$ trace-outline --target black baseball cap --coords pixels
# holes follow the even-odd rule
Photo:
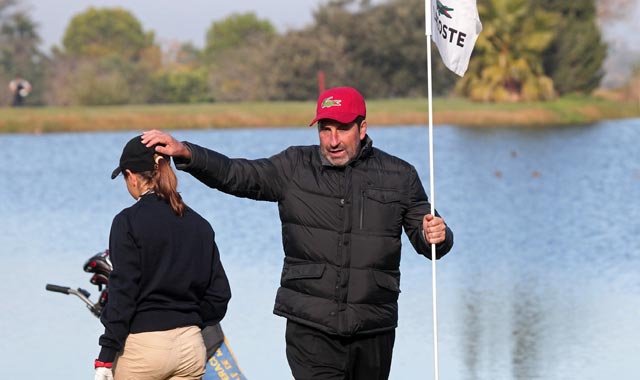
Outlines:
[[[134,173],[136,173],[154,170],[155,167],[154,154],[158,154],[162,155],[166,160],[170,157],[156,152],[155,149],[156,145],[147,148],[141,141],[142,135],[133,138],[126,144],[121,155],[118,168],[114,169],[111,175],[111,179],[115,179],[118,175],[127,169]]]

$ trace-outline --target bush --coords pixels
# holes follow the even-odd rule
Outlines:
[[[190,103],[209,102],[213,100],[208,87],[207,72],[202,68],[197,70],[169,71],[156,74],[152,80],[151,91],[149,95],[149,102],[154,103]]]

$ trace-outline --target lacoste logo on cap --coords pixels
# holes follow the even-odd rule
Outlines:
[[[336,106],[341,106],[341,104],[342,100],[337,99],[335,100],[334,101],[333,96],[331,96],[324,99],[321,104],[321,108],[328,108]]]

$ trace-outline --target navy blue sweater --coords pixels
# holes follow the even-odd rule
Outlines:
[[[114,218],[111,229],[109,246],[113,269],[110,275],[108,290],[108,301],[101,315],[101,321],[105,327],[105,333],[98,339],[102,348],[98,359],[104,362],[112,362],[117,352],[121,350],[129,333],[161,331],[192,325],[200,326],[216,324],[224,317],[231,294],[228,281],[220,261],[213,230],[209,223],[193,210],[186,208],[184,215],[179,218],[167,203],[152,193],[144,195],[132,206],[123,210]]]

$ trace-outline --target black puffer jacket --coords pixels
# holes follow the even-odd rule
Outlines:
[[[431,251],[422,234],[422,217],[431,210],[427,197],[414,167],[402,160],[373,147],[368,135],[358,157],[346,167],[338,168],[323,162],[318,146],[292,147],[268,159],[251,160],[233,159],[190,143],[186,143],[192,154],[190,162],[176,161],[177,168],[187,171],[207,185],[233,195],[259,200],[278,202],[285,258],[280,287],[276,297],[274,313],[303,324],[340,336],[381,332],[396,328],[400,275],[401,232],[403,227],[416,251],[428,257]],[[453,233],[447,227],[447,239],[436,247],[438,259],[447,253],[453,245]]]

